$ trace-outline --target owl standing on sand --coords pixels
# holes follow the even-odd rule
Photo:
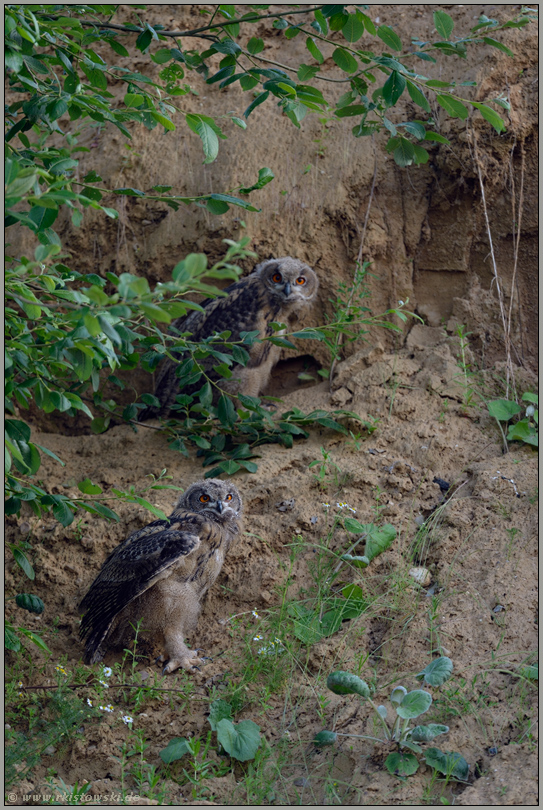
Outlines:
[[[189,332],[191,340],[198,341],[227,330],[231,332],[229,341],[239,341],[241,332],[259,331],[258,337],[262,339],[274,334],[270,324],[274,321],[284,322],[314,299],[319,285],[317,275],[310,267],[298,260],[290,257],[266,260],[257,266],[252,273],[226,288],[227,296],[205,301],[203,312],[195,311],[172,324],[178,332]],[[241,393],[250,396],[257,396],[266,387],[272,368],[279,359],[280,348],[267,341],[252,344],[249,350],[249,360],[246,366],[235,364],[231,367],[232,377],[226,381],[211,369],[218,361],[211,357],[202,362],[208,376],[226,393],[234,395]],[[201,388],[203,381],[181,390],[176,372],[178,364],[169,359],[164,362],[157,375],[154,395],[160,400],[160,406],[150,406],[140,413],[139,422],[158,415],[168,417],[179,393],[193,393]]]
[[[190,651],[185,642],[185,635],[196,628],[203,597],[218,577],[226,554],[241,532],[242,501],[238,491],[231,483],[216,479],[193,483],[180,497],[168,520],[157,520],[129,536],[110,554],[80,605],[83,615],[79,636],[87,638],[84,657],[85,663],[91,664],[102,659],[108,647],[121,645],[141,619],[140,633],[149,633],[162,652],[158,659],[165,662],[164,675],[179,668],[190,669],[202,662],[196,649]]]

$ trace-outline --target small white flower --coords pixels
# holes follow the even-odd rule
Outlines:
[[[400,307],[402,307],[406,304],[403,303],[405,302],[401,300],[400,299],[398,303]]]
[[[19,686],[17,687],[23,687],[23,682],[21,681],[19,681],[17,685]]]
[[[252,612],[252,615],[256,618],[260,618],[258,613],[257,612],[255,608]]]
[[[99,680],[99,683],[103,685],[105,688],[109,688],[109,684],[105,681],[103,680]]]
[[[109,667],[104,667],[103,669],[102,676],[107,678],[111,677],[112,673],[112,669]]]
[[[99,706],[100,710],[105,711],[110,713],[114,711],[114,710],[110,703],[109,705],[105,706]]]
[[[130,725],[133,723],[133,719],[131,716],[127,715],[123,715],[122,719],[123,721],[126,725]]]
[[[329,508],[330,506],[330,504],[328,503],[322,503],[322,506],[326,508]]]
[[[91,702],[90,698],[87,698],[87,702],[88,706],[92,707],[93,705],[92,700]]]
[[[252,639],[255,641],[259,641],[263,639],[263,636],[261,635],[257,635]]]

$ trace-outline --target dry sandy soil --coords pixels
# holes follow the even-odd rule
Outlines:
[[[342,408],[379,420],[376,431],[355,443],[330,430],[316,430],[289,449],[273,445],[259,447],[258,473],[234,476],[245,504],[245,534],[226,560],[222,574],[206,600],[194,641],[212,660],[200,672],[173,674],[160,684],[160,671],[144,653],[125,673],[129,683],[155,683],[169,692],[154,692],[136,708],[133,690],[98,694],[92,680],[74,691],[82,701],[111,702],[114,712],[86,721],[75,736],[48,749],[29,775],[24,771],[11,789],[19,796],[47,792],[46,776],[73,786],[89,780],[94,797],[125,789],[141,796],[154,794],[134,781],[132,756],[121,783],[120,749],[131,733],[120,717],[129,712],[146,742],[144,761],[159,768],[162,803],[273,804],[440,804],[440,795],[459,805],[537,805],[537,705],[534,684],[518,676],[519,665],[533,661],[537,643],[537,450],[514,443],[504,455],[500,436],[483,400],[504,395],[503,337],[477,178],[464,123],[444,120],[442,128],[453,148],[434,147],[428,166],[400,171],[376,141],[377,179],[363,256],[372,261],[371,308],[377,313],[405,298],[426,324],[410,321],[401,338],[383,330],[350,347],[331,386],[299,384],[297,370],[329,364],[322,346],[312,344],[305,362],[283,356],[267,392],[284,398],[281,408]],[[260,258],[292,254],[314,266],[321,280],[319,299],[304,323],[322,323],[339,282],[350,283],[375,170],[371,141],[353,139],[347,126],[337,121],[324,128],[311,118],[298,134],[271,104],[255,111],[251,141],[231,131],[215,164],[202,167],[198,139],[135,131],[132,153],[109,131],[80,136],[94,147],[82,160],[82,172],[95,168],[112,185],[146,188],[167,178],[181,194],[223,189],[255,179],[259,166],[270,165],[278,178],[259,194],[263,214],[247,214],[243,230],[234,211],[218,219],[199,209],[177,212],[124,197],[120,225],[93,216],[76,232],[67,221],[62,234],[78,270],[145,273],[151,281],[166,280],[174,264],[188,252],[205,251],[213,261],[223,252],[222,239],[247,233]],[[532,26],[504,36],[516,59],[482,46],[461,64],[451,61],[433,67],[459,81],[476,80],[478,100],[509,91],[513,104],[507,134],[500,136],[480,119],[474,118],[496,255],[508,306],[513,267],[512,190],[523,186],[522,230],[513,312],[517,390],[535,390],[537,368],[536,265],[536,115],[533,105],[537,41]],[[151,519],[143,507],[113,503],[121,518],[117,525],[83,514],[66,530],[49,515],[40,520],[27,512],[7,520],[8,541],[28,540],[36,578],[31,587],[8,554],[6,595],[30,590],[45,601],[45,614],[36,617],[9,605],[8,617],[42,634],[53,655],[8,653],[6,674],[29,687],[54,685],[59,662],[72,680],[82,674],[77,606],[112,548]],[[389,775],[370,741],[344,737],[333,747],[317,749],[310,742],[324,727],[348,734],[375,734],[370,709],[353,696],[339,697],[325,689],[326,674],[339,668],[355,672],[375,686],[382,701],[396,682],[416,689],[414,676],[439,651],[454,662],[453,678],[437,690],[428,719],[451,727],[440,747],[461,753],[470,765],[469,784],[443,783],[425,766],[406,781]],[[56,452],[66,466],[45,457],[38,476],[49,491],[77,495],[76,483],[88,477],[105,490],[143,488],[164,469],[182,489],[203,475],[199,460],[173,451],[160,431],[120,424],[102,435],[51,420],[34,422],[32,440]],[[336,634],[306,647],[292,635],[292,620],[277,621],[286,601],[312,600],[318,589],[317,562],[326,543],[335,552],[348,550],[350,539],[340,528],[326,540],[336,502],[349,503],[361,521],[393,523],[398,539],[364,571],[346,570],[342,581],[360,583],[373,602],[368,613],[344,623]],[[252,719],[267,741],[257,761],[224,768],[213,736],[208,768],[194,788],[183,774],[184,759],[165,772],[158,753],[175,737],[207,738],[209,702],[237,691],[235,721]],[[372,16],[423,39],[432,33],[431,6],[372,6]],[[445,6],[466,32],[479,14],[511,16],[518,6]],[[153,6],[165,26],[196,25],[198,6]],[[188,99],[196,111],[209,100],[220,110],[243,108],[240,96],[204,86],[201,99]],[[47,690],[13,691],[9,707],[23,716],[30,703],[47,712]],[[468,379],[472,403],[458,361],[457,323],[472,333],[467,357],[478,374]],[[320,487],[310,466],[324,447],[334,465]],[[257,649],[280,635],[286,652],[263,660]],[[407,573],[414,564],[428,568],[431,583],[417,588]],[[148,497],[168,513],[176,496],[165,489]],[[119,684],[120,653],[111,652],[103,663],[114,668],[111,685]],[[143,375],[131,381],[139,391],[150,390],[150,380]],[[445,497],[435,477],[452,484]],[[269,54],[280,54],[279,35]],[[421,522],[430,528],[421,544]]]

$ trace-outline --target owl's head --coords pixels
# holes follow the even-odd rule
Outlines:
[[[284,258],[271,259],[262,263],[255,269],[266,289],[270,291],[273,298],[279,302],[282,307],[292,308],[307,304],[315,297],[319,284],[318,278],[314,270],[302,262],[291,257],[282,257]]]
[[[194,512],[203,513],[210,519],[221,523],[231,519],[240,517],[242,510],[242,503],[240,495],[236,487],[229,482],[218,479],[209,479],[196,482],[189,486],[179,499],[177,504],[177,508],[184,508]]]

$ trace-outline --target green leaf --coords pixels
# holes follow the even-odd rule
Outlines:
[[[357,60],[346,50],[338,46],[333,52],[332,57],[334,61],[340,69],[347,73],[352,73],[358,70],[359,66]]]
[[[231,757],[243,762],[254,759],[261,742],[260,731],[259,726],[250,720],[245,720],[236,725],[232,723],[229,719],[224,718],[217,723],[217,740],[224,749]]]
[[[531,680],[538,680],[538,663],[522,667],[519,670],[519,674],[524,677]]]
[[[263,39],[254,37],[249,39],[247,46],[247,49],[250,54],[257,54],[264,50],[265,45]]]
[[[217,157],[219,149],[219,144],[217,134],[210,124],[202,120],[201,116],[188,113],[185,117],[187,124],[201,139],[205,157],[204,164],[213,162]]]
[[[363,698],[369,698],[371,693],[367,683],[355,675],[344,671],[335,671],[328,676],[327,681],[327,686],[333,693],[341,695],[352,694],[356,694]]]
[[[508,431],[507,438],[510,441],[520,441],[538,447],[538,434],[528,420],[522,420],[517,423],[510,426]]]
[[[453,664],[450,658],[444,656],[433,660],[429,663],[425,669],[418,673],[415,677],[423,679],[424,682],[432,686],[440,686],[451,677],[453,669]]]
[[[392,692],[390,696],[390,700],[393,705],[396,706],[400,705],[403,699],[407,693],[407,690],[402,686],[397,686]]]
[[[351,43],[359,40],[362,36],[364,32],[364,25],[362,20],[355,14],[349,14],[346,22],[342,29],[342,33],[346,40]]]
[[[394,106],[406,88],[406,80],[402,74],[393,70],[385,83],[383,87],[383,98],[388,106]]]
[[[169,313],[159,305],[145,302],[140,302],[139,306],[144,314],[152,321],[159,322],[170,323],[172,319]]]
[[[498,49],[511,57],[514,57],[515,53],[506,46],[500,42],[488,37],[484,37],[483,40],[484,43]]]
[[[66,502],[63,499],[62,501],[55,503],[52,508],[52,511],[57,520],[65,527],[69,525],[73,522],[74,518],[74,514],[68,506]]]
[[[404,137],[400,137],[399,142],[393,153],[394,159],[398,166],[405,167],[411,165],[415,159],[415,152],[413,143]]]
[[[433,12],[434,23],[439,36],[445,40],[449,40],[454,28],[454,21],[446,12],[439,10]]]
[[[423,109],[428,113],[431,113],[431,108],[429,103],[424,94],[418,86],[408,79],[406,79],[407,89],[409,94],[411,98],[417,105]]]
[[[310,66],[303,64],[301,64],[297,72],[297,78],[301,81],[307,81],[312,79],[319,72],[320,68],[317,66]]]
[[[252,111],[259,105],[263,103],[267,99],[269,95],[269,91],[267,90],[258,95],[251,103],[244,112],[243,115],[246,118],[248,118]]]
[[[319,747],[333,745],[337,739],[337,733],[326,730],[322,730],[321,732],[317,733],[313,739],[313,744]]]
[[[15,561],[23,571],[30,580],[34,580],[35,576],[34,570],[30,562],[24,553],[18,548],[10,544],[10,547],[12,551]]]
[[[217,731],[217,727],[219,722],[224,719],[232,720],[232,708],[230,704],[220,699],[217,699],[211,704],[208,718],[212,731]]]
[[[103,491],[101,487],[98,485],[93,484],[89,478],[87,478],[77,484],[78,488],[82,493],[90,495],[97,495],[102,494]]]
[[[416,726],[409,732],[409,738],[416,742],[428,742],[433,740],[437,736],[449,732],[449,727],[444,725],[431,723],[427,725]]]
[[[377,36],[389,47],[396,51],[402,51],[402,43],[400,38],[392,28],[382,24],[377,30]]]
[[[465,759],[457,752],[443,752],[436,748],[431,748],[426,751],[425,758],[425,762],[431,767],[443,774],[461,781],[467,781],[469,774],[469,766]]]
[[[411,753],[398,752],[394,752],[389,754],[384,763],[386,768],[391,775],[406,776],[412,775],[418,770],[419,764],[415,755]]]
[[[219,399],[217,407],[217,413],[219,420],[224,426],[232,426],[236,420],[236,412],[231,399],[227,395],[222,394]]]
[[[458,100],[450,95],[439,94],[436,95],[436,99],[440,106],[448,112],[452,117],[456,117],[465,120],[469,114],[467,107]]]
[[[39,635],[25,628],[18,628],[19,632],[26,636],[33,643],[41,650],[51,655],[51,651]]]
[[[427,131],[425,135],[425,140],[432,141],[440,143],[449,144],[449,140],[440,134],[432,131]]]
[[[254,190],[259,190],[273,180],[275,176],[271,169],[264,167],[259,169],[258,174],[258,178],[257,182],[253,185],[249,187],[241,187],[238,192],[243,195],[248,194]]]
[[[432,696],[427,692],[423,690],[413,690],[405,695],[400,705],[396,707],[396,711],[399,716],[404,719],[412,719],[417,717],[426,712],[430,707],[432,703]]]
[[[488,406],[489,414],[497,420],[506,422],[522,411],[522,408],[515,402],[504,399],[489,401]]]
[[[368,538],[366,542],[364,554],[371,561],[377,556],[382,553],[391,546],[397,535],[395,527],[391,524],[386,524],[379,528],[372,524],[367,524],[364,528],[369,534]]]
[[[173,738],[168,744],[166,748],[162,749],[158,754],[164,763],[169,764],[180,759],[187,754],[192,754],[192,748],[189,742],[186,738]]]
[[[316,60],[319,65],[323,64],[324,60],[324,56],[313,39],[314,38],[308,37],[306,40],[306,47],[312,57]]]
[[[535,405],[538,405],[538,395],[531,392],[526,392],[522,395],[521,399],[522,401],[526,401]]]
[[[17,594],[15,599],[16,603],[19,607],[32,613],[39,614],[43,613],[45,607],[43,601],[35,595],[23,593],[25,594]]]
[[[470,102],[481,114],[484,119],[490,123],[491,123],[498,133],[505,131],[506,128],[505,123],[499,114],[487,105],[476,102]]]
[[[362,568],[366,568],[369,564],[369,559],[365,556],[354,556],[350,554],[345,554],[341,556],[341,560],[348,562],[355,567]]]
[[[17,652],[21,649],[21,644],[13,628],[9,625],[5,625],[5,648],[12,651]]]
[[[424,164],[428,162],[429,158],[429,154],[426,149],[417,144],[413,144],[414,151],[415,155],[415,164]]]

